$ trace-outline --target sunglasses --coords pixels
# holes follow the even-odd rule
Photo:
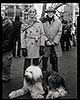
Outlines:
[[[35,13],[35,11],[30,11],[30,13]]]

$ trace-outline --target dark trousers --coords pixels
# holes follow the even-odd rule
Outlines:
[[[70,39],[69,38],[65,40],[66,44],[66,51],[69,51],[70,45]]]
[[[12,58],[12,54],[10,50],[9,52],[3,53],[3,63],[2,74],[2,78],[9,79],[10,77],[11,70]]]
[[[73,46],[76,46],[76,41],[75,37],[76,37],[73,33],[72,36]]]
[[[64,43],[66,42],[62,39],[60,40],[62,51],[64,51],[65,47]]]
[[[31,58],[25,58],[24,65],[24,71],[23,75],[25,72],[26,68],[28,68],[31,64]],[[39,63],[39,58],[33,58],[33,65],[37,66]]]
[[[64,51],[66,47],[66,50],[68,51],[71,46],[70,43],[70,39],[68,37],[67,39],[63,40],[65,39],[61,40],[61,45],[62,51]],[[66,46],[65,45],[66,43]]]
[[[52,65],[52,70],[58,72],[58,59],[55,52],[54,47],[55,46],[51,46],[50,50],[50,62]],[[49,57],[43,57],[42,65],[42,69],[43,73],[45,71],[47,71],[47,65],[48,59]]]
[[[14,58],[16,55],[16,42],[18,42],[17,52],[17,56],[21,56],[20,55],[21,43],[19,38],[18,40],[14,40],[13,53]]]

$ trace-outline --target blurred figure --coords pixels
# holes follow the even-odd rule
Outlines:
[[[73,46],[76,46],[76,24],[74,22],[72,28],[71,32],[72,38]]]
[[[65,47],[66,35],[65,28],[67,24],[67,22],[68,21],[64,20],[62,22],[62,32],[61,41],[60,39],[62,51],[65,51]]]
[[[66,21],[63,22],[62,34],[61,39],[61,43],[62,51],[65,51],[66,48],[66,52],[67,50],[68,52],[71,47],[70,41],[71,39],[71,28],[70,24]]]
[[[14,44],[13,53],[13,57],[17,57],[16,56],[20,57],[21,44],[21,40],[20,39],[21,35],[20,30],[21,30],[21,26],[22,22],[20,20],[19,16],[16,16],[15,19],[14,23],[13,21],[14,29]],[[17,56],[16,53],[16,46],[17,46]],[[17,44],[17,45],[16,45],[16,44]]]
[[[44,33],[42,23],[39,21],[38,21],[36,17],[37,13],[35,8],[33,7],[31,7],[28,12],[28,19],[26,19],[25,23],[22,24],[21,29],[21,42],[22,54],[25,58],[24,65],[24,72],[25,70],[25,69],[31,65],[31,64],[36,65],[40,64],[39,63],[40,51],[40,46],[44,46],[44,40],[42,38]]]
[[[1,13],[2,19],[2,46],[3,60],[3,64],[2,75],[2,79],[3,81],[7,81],[10,80],[11,64],[12,62],[12,56],[13,42],[14,38],[13,37],[13,26],[10,20],[5,12],[3,12]]]
[[[55,12],[53,7],[49,7],[45,12],[47,13],[46,17],[41,20],[43,22],[43,26],[45,34],[45,35],[47,38],[46,42],[45,43],[44,53],[44,57],[42,63],[42,68],[43,74],[46,70],[47,72],[47,66],[48,68],[47,64],[49,56],[50,58],[50,62],[52,66],[52,70],[58,72],[58,56],[59,58],[62,54],[60,42],[60,40],[62,33],[62,24],[60,20],[54,16]]]

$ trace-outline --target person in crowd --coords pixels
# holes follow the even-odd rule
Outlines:
[[[62,25],[61,21],[57,18],[55,16],[55,12],[53,7],[50,7],[44,12],[47,13],[46,17],[42,18],[41,21],[42,21],[45,34],[45,35],[47,38],[47,40],[45,42],[44,52],[44,56],[42,62],[42,70],[44,75],[45,71],[47,71],[48,64],[47,64],[49,56],[50,58],[50,62],[52,66],[52,70],[58,72],[58,56],[59,58],[62,54],[62,52],[60,42],[61,37],[62,33]]]
[[[61,43],[62,51],[65,51],[66,48],[66,52],[67,50],[68,52],[71,47],[72,46],[70,41],[72,41],[71,30],[71,26],[68,21],[65,20],[63,23],[62,33],[61,40],[60,39]]]
[[[12,56],[13,42],[14,38],[13,37],[13,25],[10,20],[8,16],[7,17],[7,13],[3,12],[1,13],[2,19],[2,57],[3,55],[2,62],[3,63],[2,70],[2,80],[6,82],[10,80],[11,67],[12,61]]]
[[[13,53],[13,57],[17,57],[15,56],[20,57],[21,44],[20,36],[21,38],[20,34],[21,36],[20,29],[21,31],[21,27],[22,21],[21,23],[20,18],[21,17],[17,16],[16,15],[15,20],[13,23],[14,27],[14,38],[15,36],[14,40],[14,44]],[[16,53],[16,46],[17,46],[17,56]],[[16,45],[17,43],[18,45]]]
[[[68,21],[64,20],[62,22],[62,35],[60,40],[61,44],[62,51],[65,51],[65,43],[67,39],[66,40],[66,35],[65,28],[67,24],[67,22]]]
[[[73,23],[71,31],[72,38],[73,46],[76,46],[76,25],[77,24]]]
[[[31,65],[31,64],[36,65],[40,64],[39,63],[39,58],[41,54],[42,56],[41,52],[42,54],[41,50],[44,50],[39,48],[41,47],[42,49],[44,46],[44,41],[43,36],[44,38],[43,24],[39,21],[38,21],[36,16],[37,14],[37,12],[35,8],[33,7],[31,7],[28,11],[28,19],[26,19],[26,20],[21,26],[21,42],[22,54],[24,58],[25,56],[24,65],[24,72],[25,70],[25,69]]]
[[[72,37],[71,33],[72,25],[72,20],[70,19],[67,24],[68,29],[69,41],[69,50],[71,48],[73,43],[72,42]],[[67,49],[67,51],[68,51],[68,50]]]

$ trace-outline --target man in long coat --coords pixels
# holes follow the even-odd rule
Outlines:
[[[49,56],[50,58],[50,62],[52,65],[52,70],[56,71],[57,73],[58,71],[58,56],[59,58],[62,54],[62,52],[60,42],[61,37],[62,33],[62,24],[60,20],[54,16],[54,8],[53,7],[49,7],[45,12],[47,13],[46,17],[41,20],[43,22],[43,26],[45,34],[45,36],[49,39],[47,40],[45,45],[46,45],[44,49],[44,54],[45,52],[42,64],[43,68],[42,66],[42,71],[46,71],[47,69],[47,63]]]

